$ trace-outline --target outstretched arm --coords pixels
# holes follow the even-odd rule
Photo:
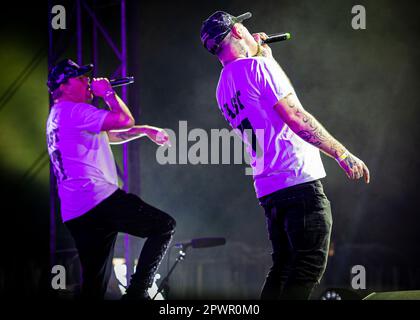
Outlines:
[[[335,159],[350,179],[358,179],[364,176],[367,184],[370,180],[370,174],[368,169],[364,162],[352,154],[324,128],[318,120],[312,115],[304,109],[297,97],[293,94],[290,94],[277,102],[273,107],[285,123],[299,136],[304,140],[318,148],[329,156]],[[266,34],[262,32],[253,34],[254,38],[259,45],[257,55],[273,59],[271,48],[266,44],[260,45],[261,41],[267,38]]]
[[[140,126],[134,126],[129,129],[123,130],[113,130],[107,131],[110,143],[111,144],[121,144],[141,137],[146,136],[158,145],[162,145],[166,144],[170,145],[169,137],[167,133],[163,129],[145,125]]]
[[[326,130],[316,118],[304,109],[297,97],[293,94],[289,94],[288,96],[280,100],[275,104],[274,108],[279,115],[288,126],[300,137],[305,141],[315,146],[329,156],[337,160],[340,166],[346,173],[350,179],[358,179],[364,176],[367,184],[370,180],[370,173],[365,163],[353,155],[337,140]]]

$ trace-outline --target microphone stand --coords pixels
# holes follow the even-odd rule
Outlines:
[[[186,246],[184,251],[184,246],[181,246],[180,250],[179,251],[178,256],[170,269],[168,273],[162,280],[159,286],[157,291],[153,297],[152,300],[154,300],[157,295],[164,289],[165,289],[165,292],[169,292],[169,278],[172,273],[179,262],[180,262],[185,259],[186,253],[186,249],[187,247]]]

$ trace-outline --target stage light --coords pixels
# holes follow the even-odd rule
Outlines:
[[[321,300],[342,300],[342,299],[339,293],[333,290],[328,290],[321,296]]]

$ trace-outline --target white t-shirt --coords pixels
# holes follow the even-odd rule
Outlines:
[[[319,150],[296,135],[282,120],[273,107],[278,101],[291,93],[296,94],[288,78],[277,62],[272,59],[263,57],[253,57],[235,60],[224,67],[221,72],[216,94],[219,107],[224,117],[243,139],[247,147],[247,151],[250,157],[256,193],[258,198],[284,188],[325,177],[326,175],[321,159]]]
[[[58,185],[58,191],[61,202],[61,214],[63,222],[79,217],[94,207],[118,189],[118,178],[114,158],[109,143],[108,134],[104,131],[100,131],[108,111],[99,109],[92,105],[85,103],[61,102],[52,106],[47,122],[47,140],[48,150]]]

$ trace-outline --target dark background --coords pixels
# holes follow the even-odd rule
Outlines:
[[[332,205],[334,222],[330,263],[320,288],[331,287],[350,287],[350,267],[359,264],[366,266],[368,290],[393,290],[420,289],[420,247],[418,197],[418,149],[419,61],[419,7],[415,1],[319,1],[212,1],[146,2],[128,1],[128,72],[137,79],[129,88],[130,104],[137,122],[171,129],[178,133],[179,120],[188,121],[188,129],[201,128],[207,130],[228,127],[217,108],[215,90],[221,66],[217,59],[203,49],[199,36],[202,21],[216,10],[224,10],[235,15],[250,11],[254,17],[245,24],[251,32],[291,32],[292,40],[272,45],[273,54],[290,78],[304,106],[339,140],[368,165],[372,176],[370,185],[348,180],[335,161],[323,156],[327,177],[323,182]],[[256,298],[270,262],[270,245],[267,238],[263,211],[255,197],[251,176],[244,175],[245,165],[159,165],[156,160],[157,146],[144,138],[130,144],[130,161],[139,174],[130,178],[130,188],[145,200],[174,216],[178,224],[174,242],[205,236],[221,236],[227,239],[226,247],[189,251],[187,258],[176,270],[171,281],[171,298]],[[13,293],[33,296],[46,291],[49,285],[49,174],[45,143],[45,123],[48,112],[48,97],[46,88],[48,32],[48,5],[30,8],[10,7],[2,13],[0,62],[3,68],[0,81],[0,95],[9,91],[10,86],[39,51],[42,57],[9,100],[0,99],[1,149],[0,164],[2,184],[2,261],[0,289],[4,295]],[[60,58],[67,56],[76,59],[74,1],[63,1],[67,10],[68,30],[54,31],[55,51],[60,50],[59,41],[68,44]],[[88,1],[103,24],[119,42],[119,8],[115,1]],[[56,258],[64,264],[75,257],[65,251],[73,248],[73,242],[58,218],[56,246],[61,253]],[[100,37],[98,75],[107,76],[117,67],[116,59]],[[358,4],[364,5],[367,13],[367,30],[353,30],[351,8]],[[92,61],[90,20],[84,15],[84,64]],[[120,164],[122,147],[113,147]],[[133,241],[133,251],[141,247],[141,240]],[[69,282],[77,282],[77,271],[69,276]],[[120,240],[115,256],[122,256]],[[159,273],[166,274],[166,258]],[[173,262],[177,251],[172,250],[170,257]],[[32,169],[34,164],[39,164],[39,170]]]

